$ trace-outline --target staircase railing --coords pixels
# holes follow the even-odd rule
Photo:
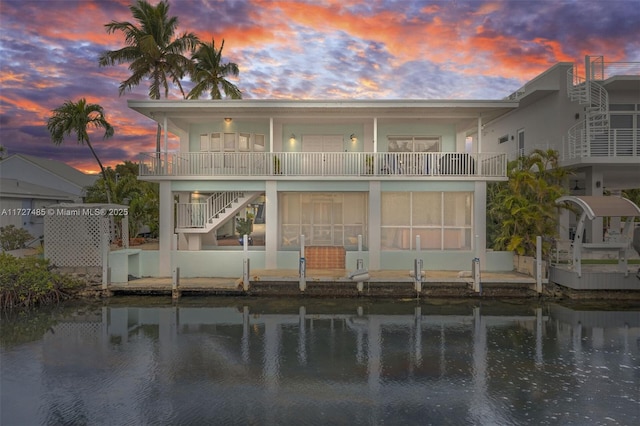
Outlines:
[[[576,67],[569,68],[567,76],[567,91],[570,99],[586,106],[585,111],[585,119],[577,123],[568,130],[568,158],[577,158],[591,156],[594,143],[603,135],[608,133],[609,127],[608,93],[605,88],[594,80],[601,79],[600,64],[601,56],[590,61],[587,57],[587,78],[578,76]]]
[[[206,228],[228,208],[234,203],[244,196],[244,192],[222,192],[211,195],[203,203],[177,203],[177,228]]]

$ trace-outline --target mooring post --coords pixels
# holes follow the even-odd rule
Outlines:
[[[356,286],[358,294],[362,293],[364,289],[364,281],[370,280],[370,276],[368,271],[364,269],[364,261],[362,257],[362,236],[360,233],[358,236],[358,256],[356,262],[356,269],[354,273],[349,274],[348,278],[356,282]]]
[[[305,248],[305,236],[300,234],[300,245],[299,268],[299,290],[303,293],[306,289],[306,271]]]
[[[479,293],[481,293],[481,284],[480,263],[480,259],[476,256],[472,261],[472,268],[473,288],[474,292]]]
[[[248,235],[244,234],[243,239],[243,291],[249,291],[250,266],[250,262],[248,254]]]
[[[361,234],[359,234],[357,238],[358,238],[358,255],[356,265],[356,270],[362,270],[363,268],[362,247],[362,242],[363,238]]]
[[[181,294],[180,293],[180,287],[179,283],[180,279],[180,271],[179,267],[177,267],[173,270],[172,277],[172,299],[176,300],[180,298]]]
[[[420,294],[422,290],[422,267],[423,263],[422,259],[417,258],[415,259],[414,260],[414,269],[413,273],[414,277],[414,287],[418,297],[419,297]]]
[[[423,260],[421,257],[421,242],[420,235],[416,235],[416,253],[418,257],[414,259],[414,287],[418,297],[422,290],[422,281],[423,277],[422,274],[423,264]]]

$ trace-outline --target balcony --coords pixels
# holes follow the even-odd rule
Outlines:
[[[466,153],[446,152],[428,153],[424,152],[380,153],[319,152],[313,153],[287,152],[275,153],[201,152],[177,153],[144,153],[140,161],[140,177],[199,177],[209,179],[248,178],[265,179],[283,179],[301,177],[334,178],[338,179],[351,178],[369,179],[374,178],[447,178],[500,179],[506,177],[507,158],[505,153]]]
[[[611,157],[612,160],[625,158],[630,159],[635,158],[636,160],[640,159],[640,137],[638,129],[609,129],[591,134],[590,135],[584,127],[569,135],[568,144],[568,148],[564,159],[569,160],[594,157]]]

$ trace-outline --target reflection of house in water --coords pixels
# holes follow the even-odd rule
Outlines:
[[[599,312],[577,311],[557,305],[535,309],[528,306],[473,307],[469,305],[440,307],[427,305],[396,308],[392,311],[369,306],[340,314],[308,305],[286,314],[269,314],[267,308],[160,307],[156,308],[103,307],[92,316],[78,316],[72,321],[60,322],[44,340],[44,354],[47,377],[58,387],[65,383],[63,378],[86,374],[98,383],[101,391],[95,395],[58,394],[55,405],[86,409],[88,413],[106,403],[134,411],[146,404],[179,411],[190,405],[195,394],[214,395],[211,406],[200,404],[199,410],[215,412],[216,406],[239,413],[236,421],[261,418],[262,413],[289,410],[292,404],[302,409],[345,415],[343,409],[362,410],[359,415],[370,415],[376,424],[391,407],[423,407],[459,411],[480,424],[505,424],[512,420],[509,405],[502,403],[496,395],[515,401],[522,397],[530,402],[539,399],[541,411],[553,412],[559,406],[547,406],[541,401],[557,399],[565,386],[594,386],[581,391],[581,399],[567,404],[587,407],[601,390],[636,381],[633,365],[639,351],[640,317],[637,312]],[[561,376],[572,382],[548,383],[554,376]],[[141,397],[137,400],[124,399],[133,392]]]

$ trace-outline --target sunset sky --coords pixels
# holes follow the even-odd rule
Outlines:
[[[506,1],[320,0],[292,1],[248,0],[209,1],[205,0],[170,0],[170,15],[179,17],[179,32],[193,32],[203,41],[225,41],[223,58],[240,66],[240,77],[234,81],[247,99],[501,99],[557,62],[582,62],[585,54],[604,55],[606,61],[640,61],[640,0],[510,0]],[[129,76],[126,65],[100,68],[97,59],[101,52],[123,47],[121,34],[107,35],[104,25],[112,21],[133,21],[126,0],[0,0],[0,142],[10,154],[21,153],[61,160],[86,172],[98,172],[87,146],[78,146],[73,136],[58,148],[51,143],[45,124],[52,111],[66,100],[86,99],[102,105],[116,133],[112,139],[102,141],[102,133],[92,134],[92,142],[106,166],[127,160],[136,160],[139,153],[155,150],[155,127],[152,122],[125,107],[127,99],[146,99],[149,88],[146,82],[131,92],[118,96],[118,84]],[[171,97],[179,99],[176,90]]]

